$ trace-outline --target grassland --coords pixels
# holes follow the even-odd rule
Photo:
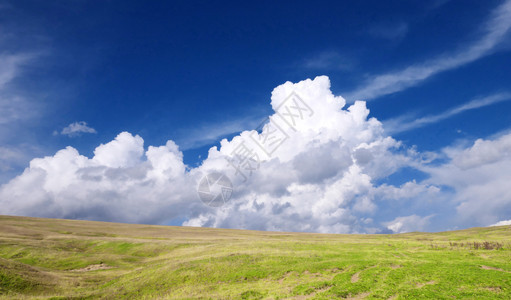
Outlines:
[[[316,299],[348,298],[355,299],[400,299],[423,298],[448,299],[511,299],[511,227],[478,228],[440,233],[414,233],[394,235],[332,235],[270,232],[142,225],[0,216],[0,297],[8,299],[35,298],[68,299],[119,298],[142,299]]]

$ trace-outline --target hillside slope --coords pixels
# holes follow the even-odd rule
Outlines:
[[[25,298],[159,298],[178,299],[201,298],[224,299],[322,299],[341,298],[364,299],[434,298],[511,299],[511,227],[476,228],[458,231],[437,233],[414,233],[395,235],[335,235],[270,232],[163,226],[136,225],[98,222],[0,216],[0,298]]]

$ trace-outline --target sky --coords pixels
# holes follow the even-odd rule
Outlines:
[[[57,1],[0,0],[0,214],[138,223],[266,230],[335,233],[390,233],[452,230],[473,227],[511,224],[511,114],[511,0],[351,1],[257,1],[253,2],[161,1]],[[198,186],[221,173],[233,188],[221,190],[222,205],[206,205]]]

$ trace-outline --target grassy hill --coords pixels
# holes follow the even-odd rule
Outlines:
[[[97,222],[0,216],[0,298],[30,298],[74,299],[93,298],[243,299],[330,299],[334,298],[371,299],[437,298],[511,299],[511,227],[474,228],[466,230],[437,233],[414,233],[394,235],[336,235],[270,232],[162,226],[137,225]]]

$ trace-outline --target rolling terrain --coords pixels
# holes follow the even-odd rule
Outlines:
[[[162,299],[328,299],[337,298],[360,299],[398,299],[421,298],[452,299],[511,299],[511,226],[480,228],[438,233],[414,233],[390,235],[348,235],[293,233],[124,224],[99,222],[0,216],[0,299],[93,299],[97,298]]]

